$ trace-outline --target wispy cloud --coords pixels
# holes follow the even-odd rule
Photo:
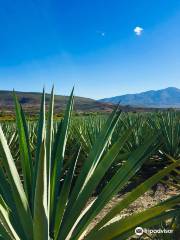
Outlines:
[[[134,29],[135,34],[138,36],[140,36],[142,33],[144,29],[142,27],[136,26]]]

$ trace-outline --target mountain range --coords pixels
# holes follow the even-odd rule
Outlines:
[[[121,108],[124,111],[152,111],[156,108],[180,108],[180,89],[170,87],[162,90],[154,91],[149,91],[137,94],[130,94],[97,100],[92,99],[83,97],[75,96],[75,104],[74,108],[75,112],[81,113],[88,112],[99,112],[104,113],[111,112],[114,107],[114,105],[120,102]],[[25,111],[33,114],[38,112],[40,108],[41,93],[33,92],[16,92],[16,94]],[[13,113],[14,111],[14,106],[13,95],[12,91],[0,91],[0,112],[4,112]],[[65,109],[68,100],[68,96],[55,95],[55,113],[59,113]],[[46,104],[48,105],[50,98],[50,94],[46,94]]]
[[[115,104],[119,103],[122,105],[130,105],[130,106],[147,108],[151,107],[152,108],[180,108],[180,89],[173,87],[167,87],[169,88],[158,90],[152,90],[140,93],[134,94],[129,94],[117,96],[109,98],[100,99],[99,101],[105,103],[111,103]]]
[[[77,112],[111,112],[115,105],[107,103],[102,103],[98,101],[88,98],[81,97],[75,96],[75,103],[74,110]],[[32,92],[16,92],[16,94],[21,104],[25,110],[27,112],[32,113],[36,113],[39,111],[41,98],[42,93]],[[0,91],[0,111],[12,113],[14,109],[13,91]],[[55,112],[58,113],[65,109],[68,100],[68,96],[56,95],[55,96]],[[47,106],[48,106],[50,99],[50,94],[46,94],[46,102]]]

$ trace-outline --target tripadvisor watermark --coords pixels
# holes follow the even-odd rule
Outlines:
[[[147,234],[172,234],[173,232],[173,230],[171,229],[150,229],[139,227],[138,226],[135,230],[135,234],[138,236],[140,236],[144,234],[144,233]]]

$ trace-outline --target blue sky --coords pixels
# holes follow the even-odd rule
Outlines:
[[[24,91],[41,91],[44,84],[48,92],[54,82],[57,94],[69,94],[73,85],[75,85],[76,95],[90,97],[95,99],[130,93],[140,92],[152,89],[159,89],[171,86],[180,88],[180,0],[75,0],[8,0],[1,1],[0,14],[0,89],[14,89]],[[138,36],[133,30],[137,27],[143,28]]]

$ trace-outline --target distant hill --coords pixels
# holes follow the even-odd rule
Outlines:
[[[153,90],[145,92],[134,94],[129,94],[108,98],[101,99],[98,101],[105,103],[111,103],[116,104],[120,102],[121,105],[128,105],[136,107],[142,107],[163,108],[180,108],[180,89],[172,87],[170,87],[165,89],[154,91]]]
[[[78,112],[108,112],[112,111],[113,105],[114,104],[102,103],[89,98],[80,97],[76,96],[78,97],[75,97],[75,105],[74,110]],[[34,113],[38,112],[40,105],[41,93],[27,92],[16,92],[18,98],[24,109],[29,112]],[[0,91],[0,111],[11,112],[14,108],[14,104],[12,95],[13,95],[11,91]],[[68,96],[55,95],[55,112],[59,112],[65,109],[66,103],[67,105]],[[48,104],[50,100],[50,95],[46,93],[46,103]]]

